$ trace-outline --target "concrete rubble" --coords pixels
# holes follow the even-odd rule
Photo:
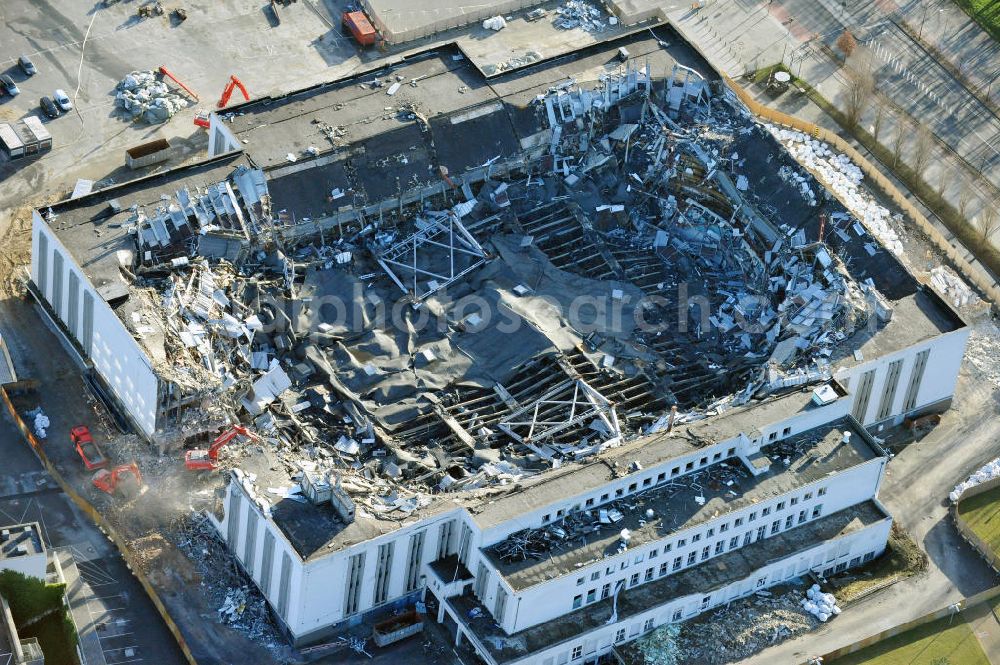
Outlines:
[[[583,0],[569,0],[556,9],[556,16],[553,23],[557,28],[567,30],[579,28],[592,33],[602,33],[612,25],[616,25],[617,21],[614,17],[610,17],[598,7]]]
[[[149,124],[164,123],[179,111],[187,107],[188,101],[183,96],[172,93],[167,85],[157,77],[156,71],[134,71],[125,76],[116,86],[115,106],[133,121],[141,120]]]
[[[957,485],[949,494],[949,498],[953,503],[958,501],[966,490],[973,488],[986,482],[994,480],[1000,476],[1000,457],[989,462],[978,469],[965,480]]]
[[[765,648],[811,630],[820,622],[800,605],[801,592],[792,590],[777,595],[767,592],[759,592],[747,598],[735,601],[722,608],[682,624],[668,624],[637,640],[634,646],[628,647],[628,655],[635,654],[635,659],[627,661],[639,665],[720,665],[737,661],[759,652]]]

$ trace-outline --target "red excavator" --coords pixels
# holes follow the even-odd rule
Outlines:
[[[95,487],[112,496],[118,496],[127,500],[134,498],[142,492],[142,475],[136,463],[131,463],[118,466],[110,470],[104,468],[95,474],[92,481]]]
[[[171,72],[164,66],[159,66],[159,72],[162,77],[168,78],[178,85],[182,89],[195,101],[199,101],[199,96],[191,89],[181,81]]]
[[[216,469],[219,452],[223,447],[239,436],[243,436],[255,440],[260,440],[258,436],[242,426],[236,425],[216,437],[208,449],[198,449],[190,450],[185,453],[185,465],[188,470],[197,471],[211,471]]]
[[[238,88],[247,102],[250,98],[246,88],[242,82],[235,75],[231,75],[228,83],[227,84],[217,105],[220,109],[225,107],[229,101],[235,88]]]

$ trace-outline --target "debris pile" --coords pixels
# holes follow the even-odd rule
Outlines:
[[[979,299],[973,290],[967,285],[965,281],[946,266],[937,266],[930,271],[931,279],[931,285],[958,309],[978,303]]]
[[[39,406],[37,408],[27,412],[26,415],[32,422],[33,433],[39,438],[44,439],[47,437],[47,429],[50,425],[50,421]]]
[[[965,360],[973,365],[979,374],[989,382],[995,388],[1000,388],[1000,329],[991,320],[987,319],[973,326],[968,339]]]
[[[140,119],[149,124],[165,122],[188,105],[188,101],[182,96],[172,93],[164,82],[159,79],[153,70],[134,71],[124,77],[116,86],[116,107],[121,110],[134,121]]]
[[[848,209],[885,247],[898,256],[903,253],[903,246],[899,235],[890,223],[891,212],[876,202],[873,196],[862,188],[863,173],[846,155],[834,153],[828,144],[813,138],[802,132],[769,125],[768,129],[789,151],[795,159],[812,172],[840,198]]]
[[[205,516],[193,515],[181,518],[177,524],[177,545],[194,564],[202,579],[202,585],[217,608],[219,620],[274,650],[283,649],[284,639],[272,620],[265,600],[251,579],[247,577],[236,561],[229,553],[218,533]]]
[[[776,596],[767,591],[760,591],[744,599],[734,601],[722,608],[689,620],[678,626],[670,625],[662,627],[639,639],[630,647],[637,656],[631,661],[639,665],[720,665],[738,661],[814,628],[818,623],[814,616],[802,608],[798,600],[801,594],[794,590]]]
[[[482,23],[483,28],[495,31],[499,31],[506,27],[507,23],[503,16],[498,15],[484,20]]]
[[[820,622],[825,622],[833,616],[841,614],[841,608],[836,605],[836,599],[833,594],[823,593],[818,584],[814,584],[806,591],[806,597],[801,600],[801,604],[804,610],[816,617]]]
[[[568,0],[557,9],[554,24],[557,28],[565,30],[580,28],[588,32],[601,33],[607,29],[608,25],[612,25],[618,21],[613,17],[609,20],[601,9],[583,0]]]
[[[949,494],[949,499],[954,503],[959,501],[965,491],[982,484],[1000,477],[1000,457],[989,462],[977,470],[964,481],[958,484]]]

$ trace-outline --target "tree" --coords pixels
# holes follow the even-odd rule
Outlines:
[[[835,43],[836,47],[844,54],[845,59],[851,56],[857,48],[857,42],[851,33],[851,32],[845,29],[838,38]]]
[[[846,69],[847,82],[846,87],[845,116],[849,127],[853,128],[857,127],[858,122],[871,101],[874,93],[875,83],[871,68],[870,59],[860,59],[857,64]]]
[[[876,112],[872,127],[872,135],[876,142],[877,142],[884,123],[886,112],[885,104],[877,96],[874,98],[875,110]]]
[[[963,179],[959,195],[958,209],[960,215],[963,219],[967,218],[968,209],[975,195],[973,188],[973,180],[967,176]]]
[[[917,128],[913,159],[913,169],[918,178],[922,177],[925,171],[929,161],[934,143],[934,139],[933,135],[926,125],[920,123]]]
[[[903,144],[907,134],[907,121],[902,117],[897,115],[897,120],[893,137],[892,145],[893,167],[897,166],[903,150]]]
[[[994,205],[988,204],[980,213],[976,220],[976,226],[984,242],[989,240],[991,236],[995,234],[1000,227],[1000,215]]]

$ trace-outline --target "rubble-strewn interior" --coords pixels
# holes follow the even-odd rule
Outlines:
[[[266,504],[340,492],[344,512],[310,525],[311,539],[327,540],[345,515],[400,519],[429,504],[430,494],[502,486],[652,432],[830,376],[830,366],[854,331],[889,320],[892,311],[880,289],[904,296],[910,285],[855,265],[859,243],[868,259],[885,252],[864,238],[864,228],[786,154],[768,131],[692,71],[678,66],[660,88],[643,71],[628,67],[593,86],[561,85],[532,101],[545,143],[515,166],[499,166],[475,183],[441,174],[443,193],[325,226],[287,209],[274,213],[265,172],[242,162],[224,180],[181,186],[152,206],[111,207],[107,214],[129,229],[132,259],[119,261],[129,289],[109,301],[158,366],[164,438],[196,444],[227,422],[249,421],[264,439],[227,455]]]

